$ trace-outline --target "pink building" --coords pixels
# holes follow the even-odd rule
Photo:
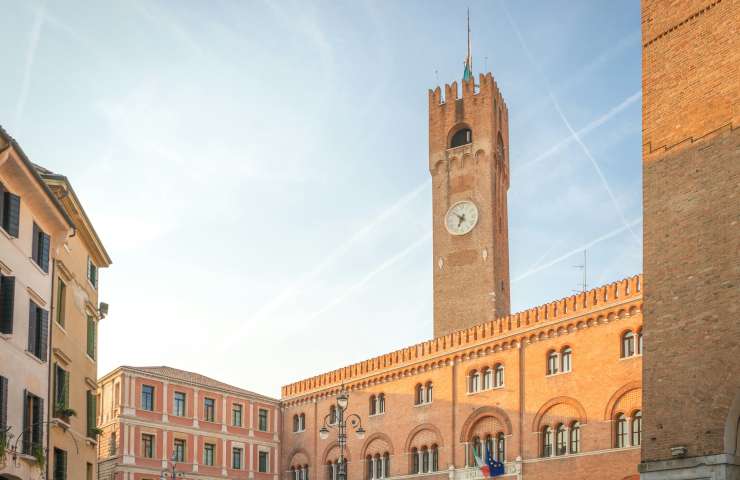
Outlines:
[[[184,479],[238,479],[277,480],[279,455],[279,401],[217,381],[199,374],[167,367],[134,367],[122,366],[99,379],[97,397],[99,415],[97,422],[102,431],[98,443],[99,480],[158,480],[166,469],[171,475],[173,464]]]

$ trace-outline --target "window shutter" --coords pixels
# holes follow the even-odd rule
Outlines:
[[[0,333],[11,334],[13,331],[13,317],[14,301],[15,277],[5,276],[0,276]]]
[[[91,391],[88,390],[86,399],[87,415],[87,436],[91,438],[93,437],[93,431],[92,431],[95,427],[95,405],[94,398]]]
[[[49,264],[50,242],[50,236],[42,231],[41,234],[41,253],[40,257],[41,267],[43,271],[48,273],[49,269]]]
[[[40,344],[38,347],[39,354],[39,358],[45,362],[47,361],[48,347],[48,317],[49,311],[39,308],[40,314],[40,333],[39,338]]]
[[[3,184],[1,182],[0,184],[0,224],[4,229],[5,227],[5,205],[6,191]]]
[[[4,214],[4,227],[8,234],[16,238],[18,237],[19,231],[20,207],[20,197],[11,193],[6,192],[4,196],[5,197]]]
[[[30,400],[28,392],[25,388],[23,394],[23,431],[21,434],[23,435],[22,440],[22,449],[23,453],[30,453],[31,436],[30,421],[29,400]]]
[[[28,351],[32,353],[36,353],[37,351],[36,347],[37,327],[37,306],[33,301],[29,301],[29,320],[28,343]]]
[[[44,401],[41,397],[36,397],[35,408],[36,412],[34,416],[36,431],[36,435],[34,437],[38,439],[38,446],[43,449],[44,437],[44,426],[43,422],[46,418],[44,414]]]
[[[8,379],[4,377],[0,376],[0,429],[5,429],[7,424],[7,415],[8,393]]]
[[[70,377],[70,373],[66,371],[64,371],[63,379],[64,379],[63,399],[65,408],[69,408],[69,391]]]
[[[39,256],[38,257],[39,250],[39,229],[35,222],[33,225],[32,248],[32,257],[38,264]]]

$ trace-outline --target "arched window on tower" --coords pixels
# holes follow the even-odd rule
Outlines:
[[[377,400],[377,414],[381,414],[385,412],[385,397],[383,393],[382,393],[378,395]]]
[[[494,368],[495,373],[494,378],[494,387],[502,387],[504,384],[504,366],[501,364],[496,364]]]
[[[374,415],[377,413],[376,406],[376,396],[372,394],[369,398],[369,415]]]
[[[424,389],[422,385],[421,384],[417,384],[415,388],[415,405],[419,405],[424,403]]]
[[[425,399],[426,403],[431,403],[433,399],[433,383],[429,380],[426,384],[426,397]]]
[[[329,424],[334,425],[338,423],[338,413],[337,409],[335,405],[331,405],[329,411]]]
[[[643,352],[643,333],[641,328],[637,333],[637,354],[642,356]]]
[[[497,140],[497,148],[496,152],[497,156],[497,160],[503,165],[505,164],[505,149],[503,140],[501,135],[499,132]]]
[[[470,372],[469,381],[469,391],[470,393],[474,393],[479,391],[479,381],[480,375],[478,371],[474,370]]]
[[[303,413],[301,413],[299,417],[299,431],[304,431],[306,426],[305,419],[305,414]]]
[[[293,432],[298,432],[299,430],[299,418],[297,414],[293,416]]]
[[[487,367],[485,367],[481,370],[482,374],[482,389],[485,390],[490,389],[492,385],[492,370]]]
[[[635,352],[634,347],[635,349],[634,335],[632,331],[628,331],[623,334],[622,339],[622,358],[626,358],[634,355]]]
[[[472,143],[472,133],[471,129],[467,128],[462,128],[455,133],[452,137],[451,141],[450,148],[453,148]]]

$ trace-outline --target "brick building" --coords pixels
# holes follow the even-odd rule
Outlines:
[[[740,0],[688,0],[677,2],[642,0],[643,76],[643,151],[645,326],[646,347],[644,362],[645,441],[643,445],[641,471],[644,479],[740,479],[740,275],[740,129]]]
[[[102,431],[98,445],[99,480],[158,480],[162,472],[171,470],[174,462],[177,472],[184,473],[184,478],[208,480],[227,477],[233,479],[278,480],[280,418],[277,400],[225,384],[199,374],[167,367],[132,367],[122,366],[99,379],[97,398],[99,416],[97,422]]]
[[[321,440],[318,429],[333,419],[332,407],[341,388],[349,391],[350,412],[358,414],[367,435],[362,439],[349,435],[347,457],[348,476],[355,479],[427,477],[468,480],[482,477],[473,453],[489,451],[505,464],[505,478],[543,479],[552,478],[621,480],[638,478],[642,432],[642,276],[637,276],[511,315],[509,293],[507,194],[509,183],[508,109],[491,73],[462,81],[462,97],[458,97],[458,82],[429,92],[429,166],[433,187],[434,339],[282,387],[282,472],[286,480],[336,480],[338,454],[337,435]]]

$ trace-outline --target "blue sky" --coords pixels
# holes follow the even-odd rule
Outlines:
[[[0,85],[0,121],[34,161],[69,177],[115,262],[101,274],[101,300],[111,303],[110,315],[100,325],[100,374],[120,365],[166,365],[195,371],[262,393],[278,395],[280,385],[432,337],[431,191],[427,160],[427,89],[461,78],[466,45],[466,4],[434,1],[314,2],[307,1],[111,2],[32,2],[0,0],[0,43],[5,47]],[[509,200],[512,306],[517,311],[571,294],[580,284],[583,247],[588,247],[590,287],[641,272],[642,257],[641,180],[640,14],[638,1],[497,1],[470,1],[475,73],[491,70],[509,106],[511,173]]]

